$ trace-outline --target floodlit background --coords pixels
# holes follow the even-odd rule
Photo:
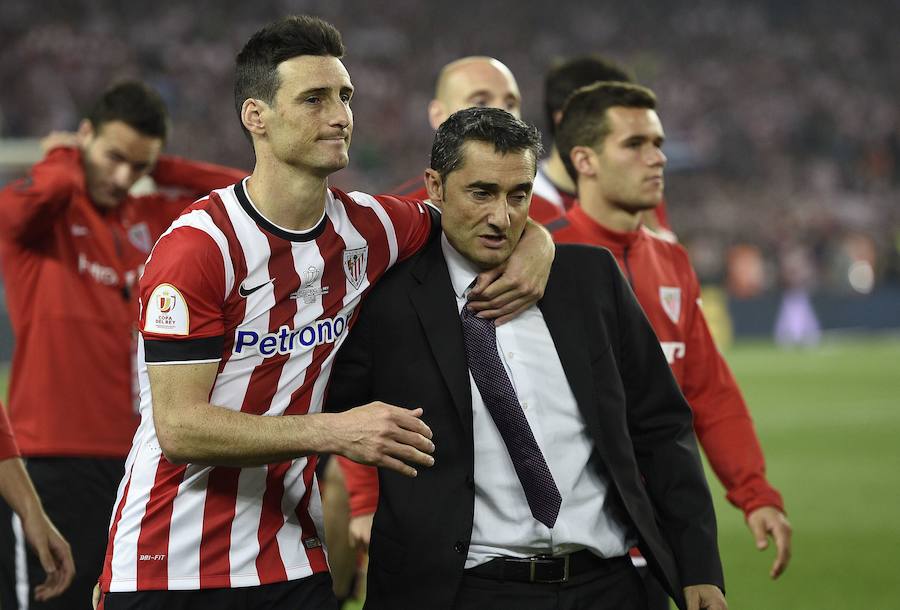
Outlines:
[[[0,184],[20,175],[39,157],[36,140],[53,129],[74,129],[86,106],[113,80],[139,76],[159,89],[170,106],[174,128],[168,152],[251,169],[251,151],[239,128],[231,97],[233,58],[253,30],[285,13],[310,12],[330,20],[342,31],[348,52],[345,60],[357,90],[353,104],[356,121],[350,166],[332,181],[341,188],[383,192],[422,173],[432,141],[425,111],[436,74],[444,63],[470,53],[495,56],[513,69],[523,93],[523,117],[544,129],[542,77],[554,60],[592,52],[616,60],[657,93],[668,142],[667,197],[673,228],[690,252],[705,289],[705,303],[719,341],[746,394],[768,461],[771,481],[783,492],[795,531],[794,561],[777,583],[766,577],[773,554],[756,552],[738,511],[726,505],[713,477],[731,609],[887,610],[900,607],[900,152],[900,45],[895,44],[900,3],[890,0],[857,3],[797,1],[496,2],[460,0],[440,4],[398,0],[386,4],[345,0],[257,2],[217,1],[133,3],[103,0],[29,2],[4,0],[0,12]],[[9,360],[14,340],[0,302],[0,362]]]

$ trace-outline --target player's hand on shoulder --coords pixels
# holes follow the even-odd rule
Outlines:
[[[412,477],[417,475],[416,466],[432,466],[435,459],[430,455],[434,450],[431,429],[421,420],[422,408],[411,410],[379,402],[372,402],[340,414],[342,421],[336,433],[339,437],[341,454],[354,461],[365,464],[388,468]]]

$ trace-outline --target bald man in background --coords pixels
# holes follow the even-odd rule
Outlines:
[[[521,94],[515,76],[507,66],[495,58],[484,56],[467,56],[446,64],[439,73],[436,81],[434,97],[428,104],[427,112],[430,125],[434,131],[454,112],[471,107],[490,107],[505,110],[517,118],[521,118]],[[533,195],[529,216],[538,222],[546,223],[560,216],[565,210],[542,197]],[[424,199],[428,197],[423,183],[424,167],[418,174],[390,191],[395,194]]]

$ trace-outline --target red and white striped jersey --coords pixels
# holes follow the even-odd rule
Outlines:
[[[164,458],[155,434],[147,364],[218,361],[218,372],[210,396],[211,404],[267,417],[320,412],[334,357],[355,318],[354,313],[366,291],[390,266],[416,252],[430,237],[437,212],[419,201],[327,190],[325,214],[313,229],[297,233],[273,225],[260,214],[246,193],[246,181],[214,192],[188,208],[156,243],[141,279],[141,336],[138,351],[141,391],[141,424],[135,436],[112,517],[108,548],[101,580],[103,591],[170,590],[251,586],[301,578],[328,569],[322,539],[321,503],[315,476],[316,456],[251,468],[174,465]]]

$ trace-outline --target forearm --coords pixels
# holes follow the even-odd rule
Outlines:
[[[210,163],[196,161],[174,156],[164,155],[159,160],[153,174],[154,180],[160,185],[185,189],[197,196],[202,196],[215,189],[224,187],[239,181],[247,175],[246,171]]]
[[[160,445],[167,459],[174,463],[189,463],[223,466],[247,467],[286,461],[309,454],[338,452],[342,449],[333,432],[339,425],[340,414],[319,414],[288,416],[263,416],[244,413],[206,403],[184,403],[167,411],[167,416],[156,416],[155,421]]]
[[[23,461],[18,456],[0,461],[0,494],[15,512],[24,520],[30,515],[43,510],[41,502],[25,468]]]

